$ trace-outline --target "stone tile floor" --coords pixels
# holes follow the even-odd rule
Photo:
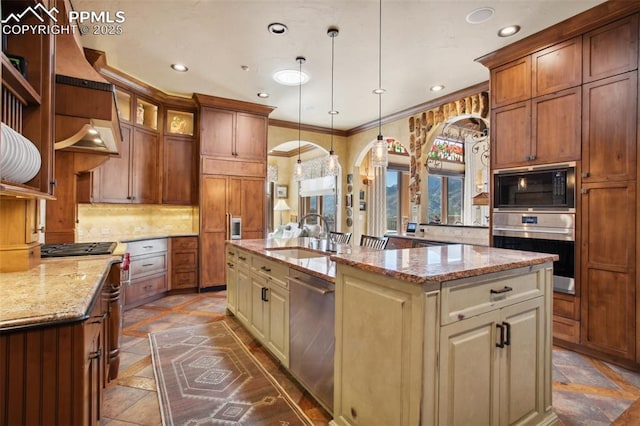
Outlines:
[[[226,292],[211,293],[173,295],[125,312],[123,336],[121,342],[121,360],[119,377],[105,389],[102,424],[113,426],[140,425],[162,425],[147,333],[171,328],[207,323],[225,318]],[[563,426],[640,425],[640,374],[560,348],[553,348],[553,398],[554,408]],[[228,322],[238,333],[258,360],[265,366],[316,425],[326,425],[331,418],[259,344],[243,331],[240,324],[232,317],[227,317]]]

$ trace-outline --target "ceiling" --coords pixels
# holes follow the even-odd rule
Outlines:
[[[376,120],[378,116],[378,97],[371,92],[378,87],[379,2],[375,0],[251,0],[98,0],[71,0],[76,11],[125,11],[122,35],[86,35],[81,39],[84,46],[106,52],[107,64],[169,93],[190,97],[193,92],[276,106],[270,118],[298,122],[298,86],[282,86],[273,81],[272,74],[277,70],[298,68],[297,55],[306,57],[303,69],[312,79],[302,87],[301,120],[304,124],[329,127],[331,100],[331,38],[326,34],[329,26],[338,26],[340,33],[335,39],[334,108],[340,112],[334,119],[334,128],[345,130]],[[382,116],[409,108],[489,79],[488,69],[473,60],[599,4],[603,0],[383,0],[382,5],[382,86],[387,91],[382,97]],[[464,20],[467,14],[481,7],[492,7],[495,14],[484,23],[470,24]],[[507,38],[497,37],[497,30],[509,24],[519,24],[522,29],[517,35]],[[267,25],[274,22],[286,24],[289,30],[283,35],[273,35],[267,31]],[[190,67],[187,73],[177,73],[169,67],[178,61]],[[435,84],[445,85],[444,91],[434,93],[428,89]],[[268,99],[257,98],[257,92],[268,92]]]

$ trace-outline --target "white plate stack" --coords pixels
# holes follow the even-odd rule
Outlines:
[[[3,180],[18,183],[25,183],[32,179],[39,171],[41,164],[41,158],[38,148],[28,139],[5,124],[1,122],[0,157],[0,178]]]

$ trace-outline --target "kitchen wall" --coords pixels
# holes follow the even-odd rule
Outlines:
[[[104,241],[116,241],[147,236],[164,236],[192,234],[197,234],[198,224],[198,208],[191,206],[141,205],[101,204],[78,204],[78,222],[76,226],[77,242]]]

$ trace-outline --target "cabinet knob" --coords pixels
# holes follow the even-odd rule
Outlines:
[[[582,172],[581,175],[582,178],[586,178],[590,177],[590,173],[588,172]]]
[[[357,418],[357,412],[355,408],[353,407],[350,408],[351,417],[355,419]]]

